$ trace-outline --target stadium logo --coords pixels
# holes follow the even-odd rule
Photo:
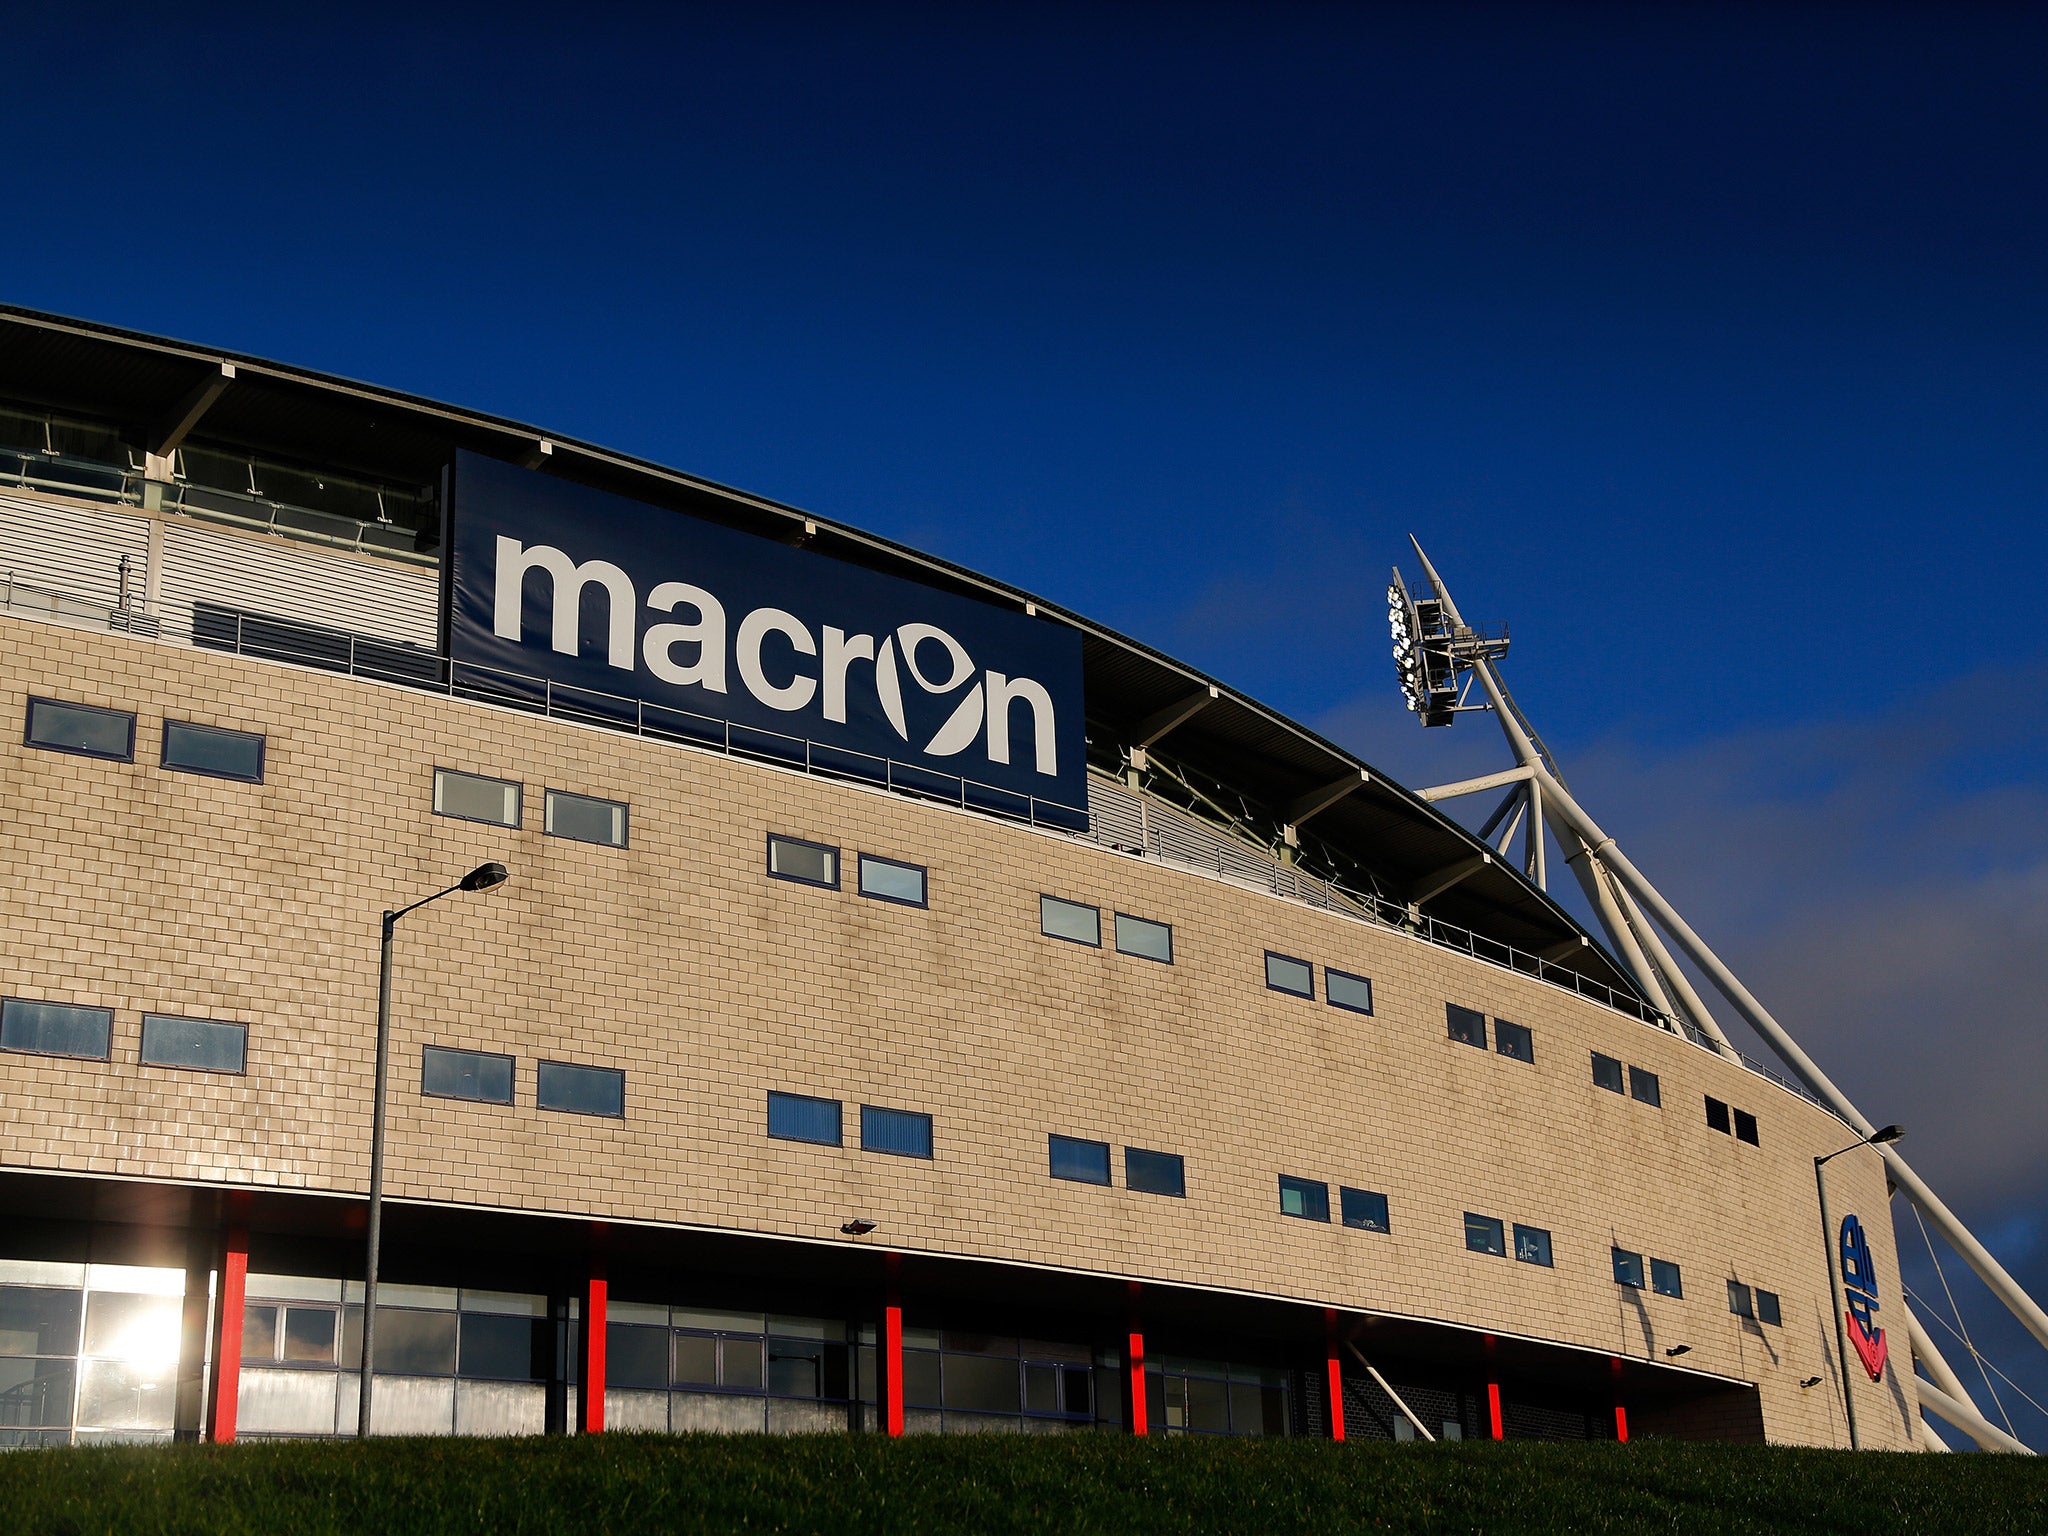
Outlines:
[[[1889,1352],[1884,1330],[1875,1324],[1874,1315],[1880,1308],[1874,1267],[1860,1219],[1852,1214],[1844,1217],[1840,1231],[1840,1258],[1846,1305],[1845,1314],[1850,1341],[1872,1381],[1881,1380]]]

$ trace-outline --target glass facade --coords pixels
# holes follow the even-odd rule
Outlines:
[[[1149,1421],[1167,1435],[1187,1433],[1241,1436],[1284,1436],[1290,1433],[1291,1373],[1283,1368],[1201,1360],[1161,1355],[1146,1362]]]
[[[182,1269],[0,1259],[0,1447],[168,1440],[174,1432],[185,1274]]]

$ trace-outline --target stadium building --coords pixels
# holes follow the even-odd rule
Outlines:
[[[1058,1431],[1443,1439],[1692,1437],[1909,1449],[1927,1443],[1906,1339],[1883,1153],[1812,1095],[1722,1046],[1606,933],[1585,932],[1520,862],[1354,756],[1193,668],[1002,583],[807,513],[514,423],[286,366],[12,309],[0,319],[0,899],[0,1441],[13,1444],[356,1433],[374,1141],[382,1147],[372,1415],[377,1433],[512,1434],[630,1430]],[[380,994],[389,998],[382,1138],[375,1112]]]

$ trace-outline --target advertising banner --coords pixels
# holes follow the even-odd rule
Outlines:
[[[962,792],[969,803],[1022,811],[1027,805],[1086,810],[1081,640],[1068,628],[463,451],[453,474],[449,638],[452,657],[509,696],[529,697],[528,678],[559,686],[548,697],[565,712],[621,720],[617,699],[635,701],[634,717],[650,730],[688,738],[725,739],[749,749],[943,793],[942,781],[963,781],[993,793]]]

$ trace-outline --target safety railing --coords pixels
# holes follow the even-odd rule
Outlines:
[[[96,627],[372,680],[593,726],[872,786],[1092,842],[1116,852],[1139,855],[1381,926],[1566,990],[1646,1024],[1679,1034],[1673,1021],[1626,993],[1537,955],[1370,892],[1354,890],[1264,857],[1240,841],[1216,838],[1175,808],[1154,801],[1137,820],[1112,802],[1132,798],[1118,786],[1090,784],[1091,809],[1085,811],[968,778],[791,734],[467,661],[408,644],[200,601],[188,630],[162,624],[153,616],[19,580],[11,570],[0,576],[0,611],[77,626]],[[1820,1102],[1803,1085],[1746,1055],[1695,1041],[1812,1102]]]

